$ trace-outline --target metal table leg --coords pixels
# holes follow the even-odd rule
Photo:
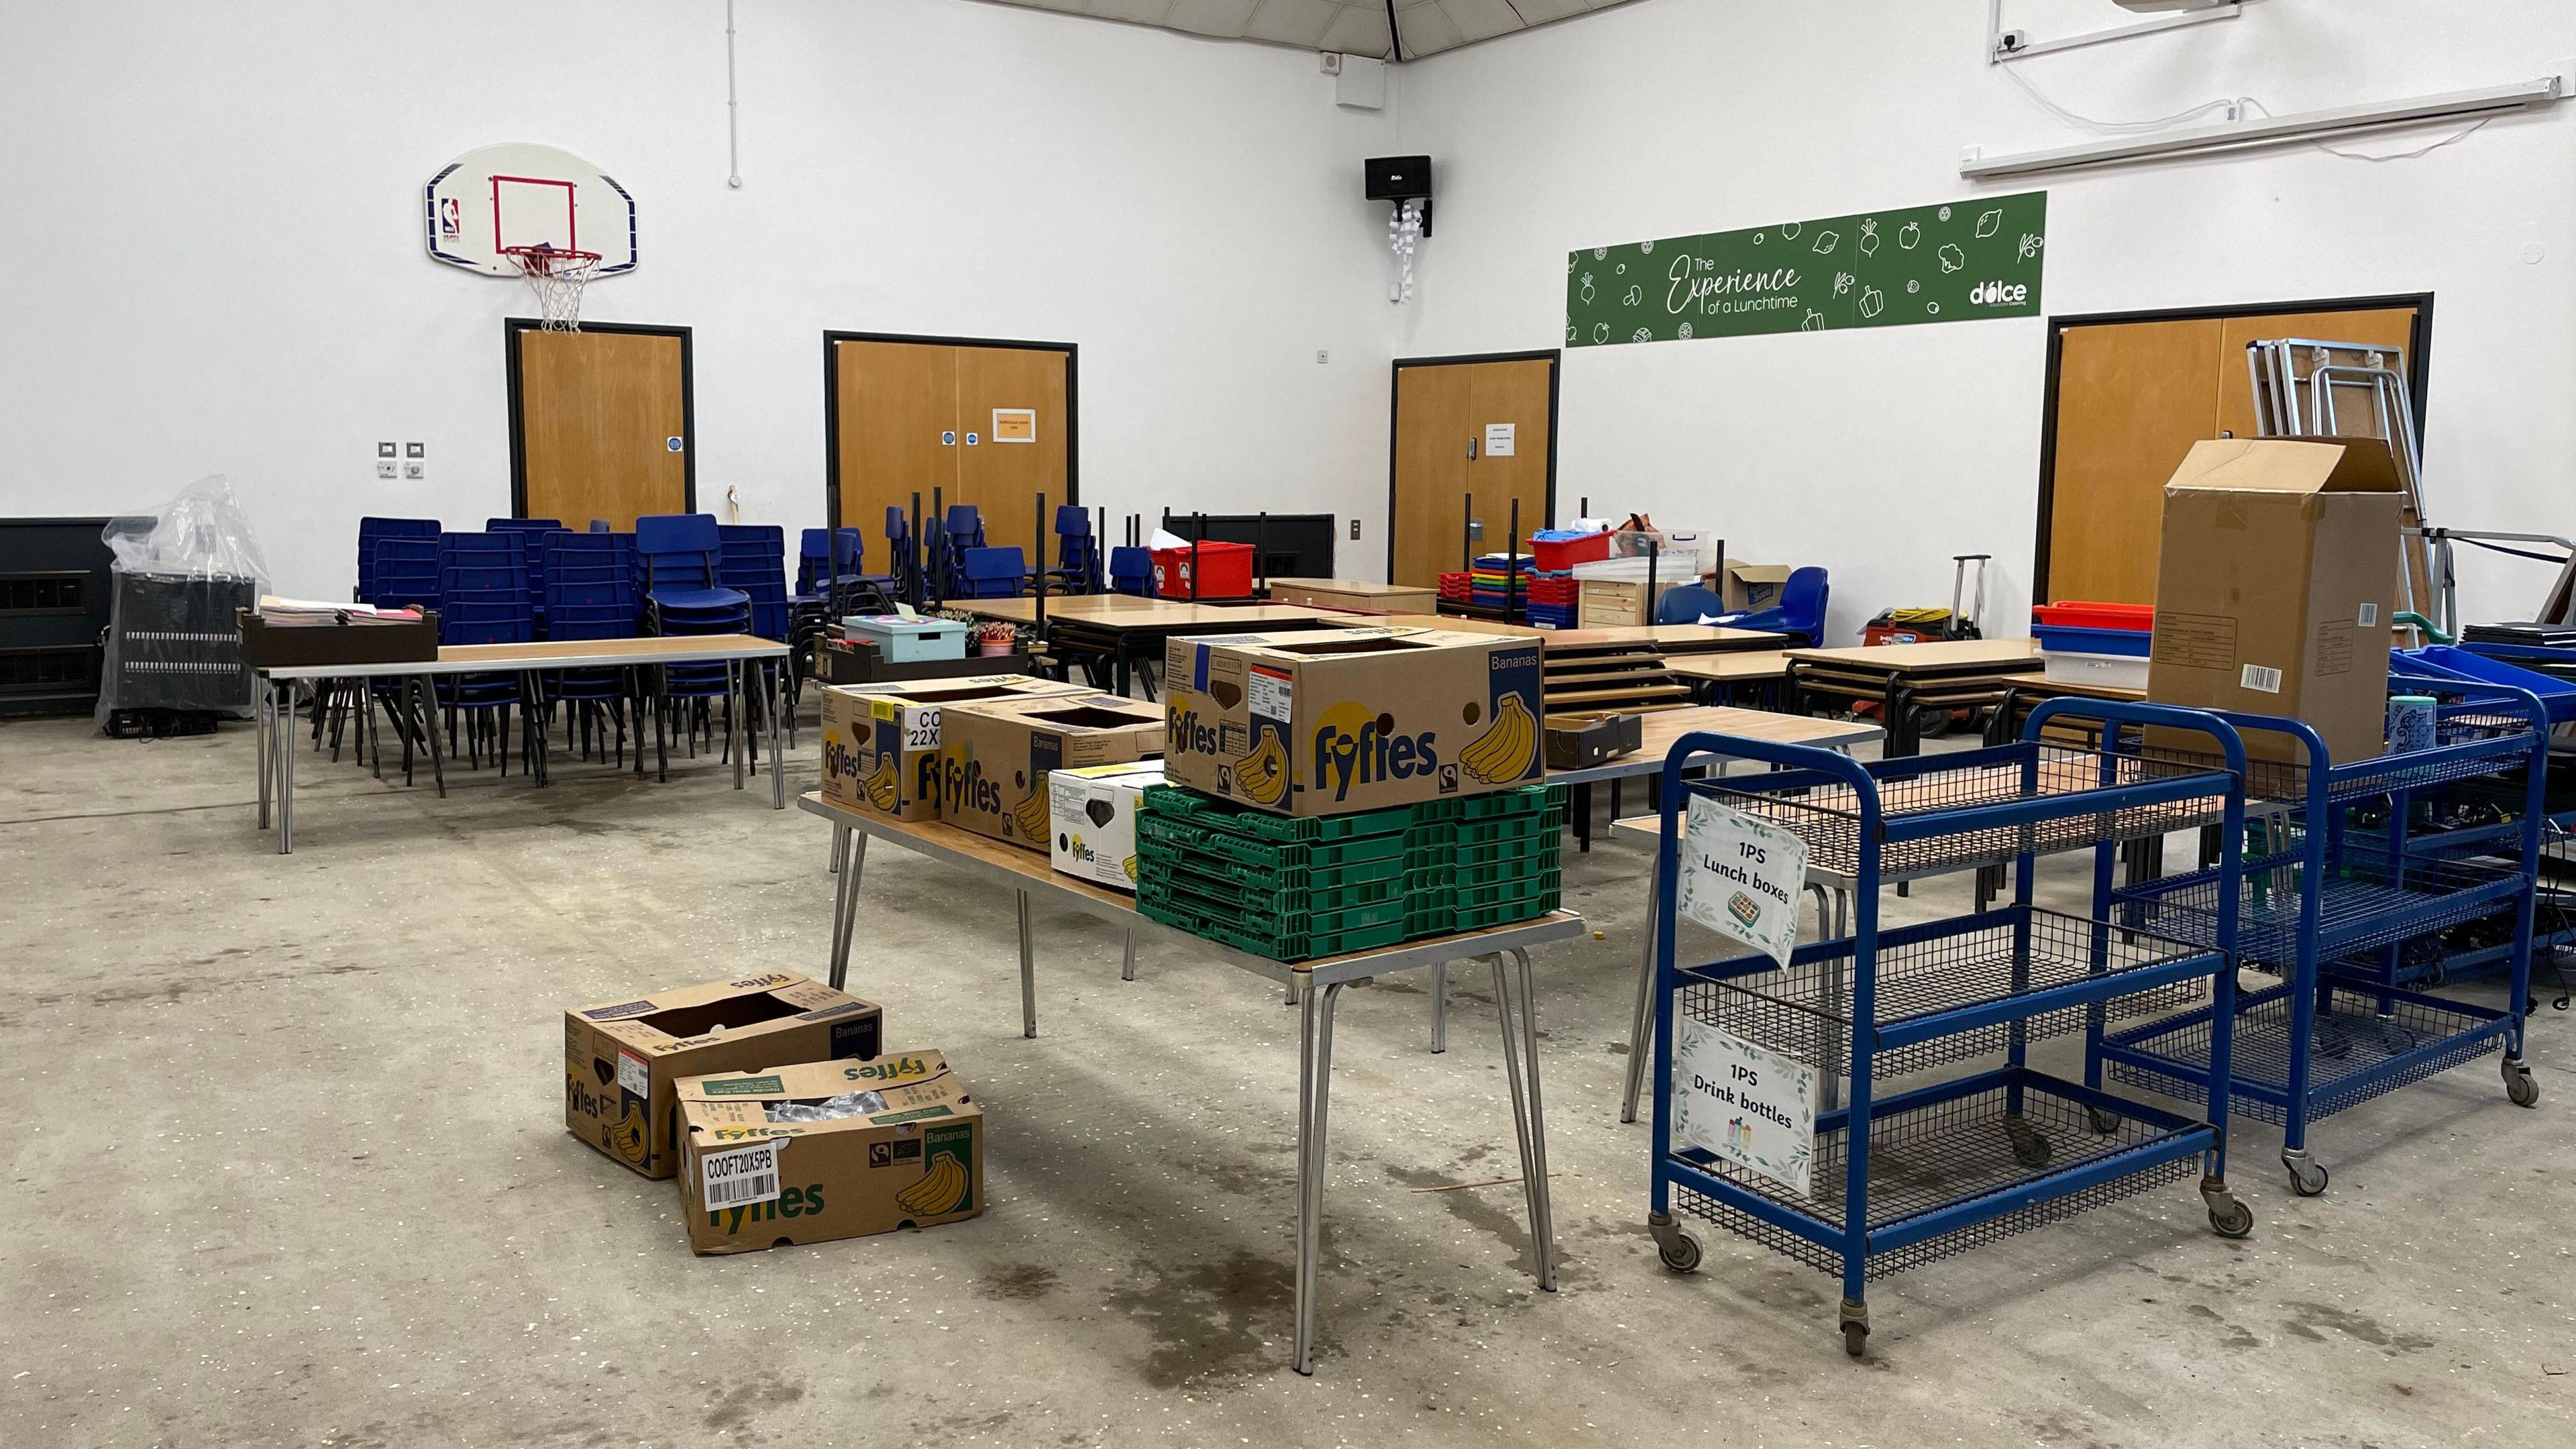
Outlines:
[[[727,746],[733,762],[733,785],[736,790],[745,789],[744,732],[741,719],[741,702],[748,697],[742,681],[743,661],[732,661],[727,664],[726,695],[726,712]]]
[[[1134,982],[1137,978],[1136,971],[1135,940],[1134,932],[1131,928],[1125,932],[1124,953],[1121,980]]]
[[[852,828],[835,821],[827,853],[828,872],[834,876],[835,897],[831,917],[831,938],[827,966],[843,958],[842,932],[849,890],[849,875],[839,868],[848,851]]]
[[[1659,898],[1659,871],[1649,870],[1646,900],[1647,927],[1641,952],[1625,1076],[1623,1103],[1619,1122],[1635,1123],[1646,1071],[1655,1015],[1656,947]]]
[[[1431,1050],[1434,1054],[1446,1053],[1446,1010],[1448,1002],[1448,963],[1444,961],[1433,965],[1431,980],[1432,1009]]]
[[[1504,1069],[1510,1083],[1533,1246],[1533,1273],[1542,1291],[1557,1290],[1550,1193],[1544,1135],[1534,996],[1528,951],[1514,947],[1509,953],[1493,956],[1494,981],[1503,1035]]]
[[[781,750],[782,716],[786,708],[786,661],[782,660],[776,670],[769,672],[771,687],[768,693],[769,709],[769,741],[773,782],[773,808],[783,810],[787,803]]]
[[[1033,952],[1029,900],[1026,890],[1016,892],[1019,952],[1023,1006],[1023,1033],[1025,1038],[1034,1039],[1038,1034],[1035,994]]]
[[[835,828],[851,837],[845,856],[845,867],[836,877],[835,920],[831,958],[828,973],[829,985],[842,990],[846,977],[867,844],[866,834],[844,827]]]
[[[277,798],[276,805],[278,854],[287,854],[292,852],[294,765],[292,730],[293,686],[289,684],[279,689],[271,704],[271,756],[277,775]]]
[[[274,703],[273,685],[264,677],[259,680],[254,702],[254,719],[259,775],[257,810],[258,828],[264,831],[270,828],[273,784],[273,770],[270,759],[270,716]]]
[[[1333,1016],[1342,984],[1337,982],[1306,992],[1301,1038],[1301,1074],[1300,1079],[1298,1257],[1295,1292],[1295,1335],[1291,1366],[1300,1374],[1312,1375],[1317,1282],[1320,1259],[1320,1223],[1327,1163],[1329,1078],[1331,1067]]]
[[[435,682],[429,675],[411,676],[420,693],[423,731],[425,735],[438,798],[444,799],[443,748],[439,732]]]

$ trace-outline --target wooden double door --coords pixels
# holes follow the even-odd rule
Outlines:
[[[926,522],[936,499],[946,504],[973,503],[981,512],[989,545],[1034,548],[1043,528],[1052,552],[1052,520],[1035,517],[1034,498],[1044,492],[1049,509],[1076,501],[1075,346],[1059,344],[826,333],[826,368],[828,421],[827,516],[865,533],[869,570],[884,568],[886,508],[910,509],[917,492]]]
[[[513,318],[505,331],[511,427],[512,516],[555,518],[577,532],[598,518],[620,531],[632,530],[637,516],[695,511],[691,333],[689,328],[592,323],[577,331],[548,331],[532,319]]]
[[[1553,352],[1395,361],[1394,368],[1393,436],[1388,531],[1389,581],[1401,585],[1436,586],[1440,572],[1459,570],[1463,548],[1478,554],[1504,551],[1515,503],[1521,536],[1550,527],[1554,498],[1554,425],[1558,353]],[[1469,540],[1471,521],[1482,524],[1478,536]]]
[[[2432,298],[2421,296],[2150,315],[2068,318],[2052,322],[2050,404],[2044,449],[2033,596],[2037,601],[2156,602],[2164,484],[2196,442],[2226,435],[2254,437],[2258,432],[2246,346],[2253,341],[2290,338],[2366,344],[2402,352],[2421,426]]]

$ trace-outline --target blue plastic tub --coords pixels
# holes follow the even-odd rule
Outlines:
[[[2099,629],[2034,624],[2032,631],[2044,651],[2145,658],[2151,654],[2151,631]]]
[[[2553,723],[2576,721],[2576,683],[2537,672],[2457,646],[2431,645],[2416,649],[2394,651],[2391,666],[2402,673],[2409,670],[2522,689],[2540,697]]]

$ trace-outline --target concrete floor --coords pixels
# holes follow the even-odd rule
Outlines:
[[[1567,896],[1604,934],[1537,955],[1562,1293],[1533,1292],[1516,1186],[1421,1191],[1514,1172],[1488,982],[1462,976],[1449,1054],[1426,1054],[1427,999],[1413,981],[1348,993],[1341,1016],[1319,1373],[1289,1372],[1295,1016],[1264,981],[1157,946],[1121,984],[1115,935],[1073,914],[1039,915],[1041,1039],[1020,1038],[1010,906],[899,850],[873,851],[852,988],[886,1006],[890,1045],[944,1048],[988,1111],[990,1211],[968,1224],[718,1260],[690,1256],[671,1183],[645,1183],[564,1133],[556,1065],[562,1007],[751,969],[821,969],[827,936],[823,825],[697,761],[664,786],[564,763],[549,790],[457,771],[446,801],[305,756],[296,855],[278,858],[253,826],[250,733],[150,744],[101,741],[77,721],[0,724],[0,1099],[15,1126],[0,1214],[0,1440],[31,1445],[1343,1444],[2142,1445],[2568,1444],[2576,1417],[2574,1019],[2544,1008],[2533,1029],[2541,1108],[2509,1107],[2490,1059],[2328,1122],[2316,1138],[2332,1192],[2292,1198],[2268,1127],[2240,1125],[2235,1185],[2259,1216],[2250,1241],[2216,1240],[2188,1183],[1880,1283],[1869,1359],[1844,1358],[1830,1279],[1712,1232],[1700,1275],[1667,1275],[1644,1232],[1647,1128],[1615,1124],[1645,853],[1622,844],[1568,857]],[[1955,910],[1960,889],[1936,886],[1899,910]]]

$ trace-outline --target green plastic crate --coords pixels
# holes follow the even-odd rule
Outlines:
[[[1273,960],[1290,963],[1396,944],[1406,939],[1402,920],[1327,933],[1264,935],[1245,930],[1224,917],[1192,909],[1186,903],[1147,899],[1140,894],[1139,911],[1150,918],[1181,930]]]
[[[1412,822],[1412,807],[1397,807],[1355,814],[1313,817],[1288,817],[1249,809],[1175,785],[1151,786],[1142,792],[1140,808],[1144,814],[1186,815],[1199,825],[1276,842],[1314,842],[1400,830]]]

